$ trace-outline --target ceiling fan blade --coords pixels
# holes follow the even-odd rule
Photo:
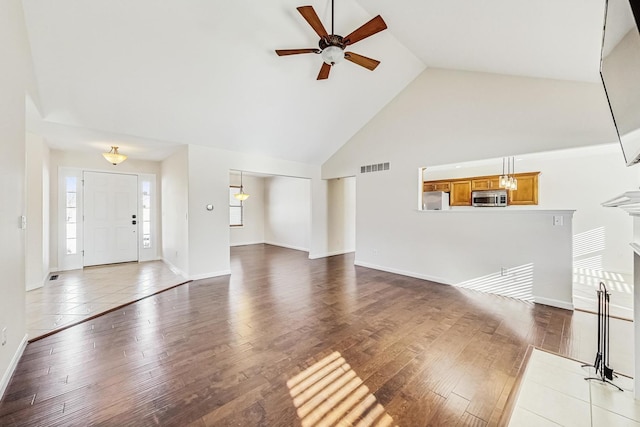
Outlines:
[[[315,11],[312,6],[301,6],[297,8],[297,9],[303,17],[320,37],[321,38],[325,38],[329,36],[327,32]]]
[[[315,48],[307,48],[303,49],[292,49],[276,50],[277,55],[280,56],[311,53],[319,53],[320,51],[319,49]]]
[[[368,69],[372,71],[380,64],[380,61],[370,58],[351,52],[346,52],[344,58],[356,64]]]
[[[331,65],[328,64],[323,62],[321,69],[318,75],[317,80],[321,80],[326,79],[330,76],[329,75],[331,69]]]
[[[352,45],[365,38],[366,38],[387,28],[386,24],[380,15],[378,15],[348,35],[344,37],[345,44]]]

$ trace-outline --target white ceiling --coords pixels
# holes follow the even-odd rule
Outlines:
[[[352,51],[382,61],[374,73],[346,61],[333,68],[329,80],[315,81],[322,59],[315,54],[277,57],[273,49],[316,47],[318,37],[294,8],[305,3],[298,0],[249,1],[189,0],[58,0],[54,2],[23,0],[44,120],[37,126],[54,148],[101,151],[111,145],[119,145],[133,157],[155,159],[167,154],[175,144],[190,143],[260,154],[320,165],[428,66],[581,81],[597,81],[604,0],[542,0],[535,2],[520,0],[395,0],[336,0],[335,33],[345,35],[379,13],[390,28],[356,44]],[[313,5],[326,27],[330,28],[330,1],[306,1]],[[164,149],[154,153],[155,143]]]

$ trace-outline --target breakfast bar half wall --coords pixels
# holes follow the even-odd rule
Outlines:
[[[555,210],[514,207],[465,208],[429,211],[416,210],[406,213],[411,227],[407,227],[398,233],[385,236],[385,242],[377,241],[380,237],[357,232],[356,265],[372,268],[450,285],[517,298],[566,309],[573,309],[572,292],[572,224],[574,210]],[[385,248],[397,246],[402,241],[407,250],[386,252]],[[377,221],[376,216],[369,216],[364,221]]]

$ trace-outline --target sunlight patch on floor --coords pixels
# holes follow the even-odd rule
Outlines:
[[[303,427],[320,426],[358,426],[365,427],[376,426],[385,427],[395,425],[392,419],[357,375],[339,352],[334,352],[287,381],[287,385]]]
[[[573,299],[575,308],[593,312],[597,311],[597,292],[600,282],[604,283],[611,295],[610,315],[618,317],[626,319],[633,319],[633,308],[634,304],[633,285],[633,276],[629,274],[605,271],[600,269],[582,268],[573,267]]]

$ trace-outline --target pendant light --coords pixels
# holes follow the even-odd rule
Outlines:
[[[503,163],[502,174],[499,178],[499,187],[504,188],[508,187],[507,186],[508,180],[509,177],[505,174],[505,170],[506,158],[503,157]]]
[[[515,157],[511,157],[512,168],[511,169],[511,175],[509,179],[509,187],[507,187],[511,190],[517,190],[517,180],[515,177]]]
[[[127,156],[119,153],[118,150],[119,147],[115,146],[111,146],[111,150],[108,152],[102,153],[103,157],[109,162],[114,165],[116,165],[122,162],[127,159]]]
[[[502,174],[499,178],[499,187],[504,188],[508,190],[517,190],[517,180],[515,177],[515,157],[510,157],[504,158],[503,156],[503,170]],[[505,172],[505,163],[506,165],[506,175]]]
[[[241,181],[240,192],[235,194],[234,195],[235,198],[240,201],[243,201],[249,198],[251,196],[248,194],[243,192],[243,173],[241,170]]]

